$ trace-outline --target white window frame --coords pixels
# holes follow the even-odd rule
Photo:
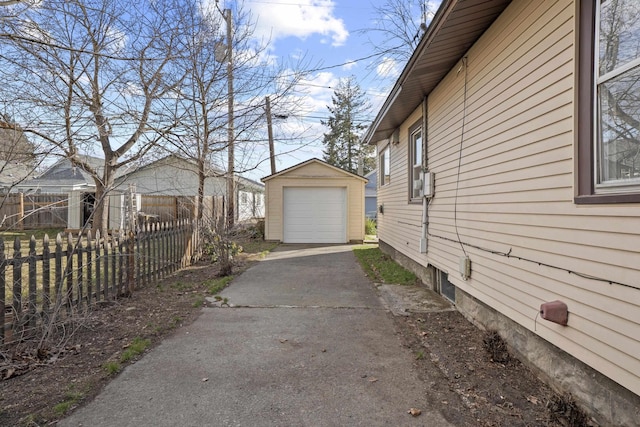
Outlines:
[[[412,126],[409,131],[409,178],[409,198],[410,202],[414,202],[421,201],[423,188],[423,171],[424,167],[423,163],[424,137],[422,129],[422,118],[420,121]],[[419,142],[419,152],[418,154],[417,145]]]
[[[609,0],[602,1],[596,0],[596,21],[595,28],[596,30],[594,48],[594,104],[594,145],[593,149],[595,156],[593,164],[594,171],[593,171],[595,194],[626,193],[635,193],[640,192],[640,177],[628,179],[612,179],[604,180],[606,163],[602,141],[602,135],[601,120],[603,113],[600,100],[601,87],[626,73],[632,72],[640,67],[640,57],[634,59],[600,76],[600,42],[601,14],[602,6],[612,2]]]
[[[379,158],[379,186],[382,187],[390,184],[390,144],[386,144],[380,151]]]

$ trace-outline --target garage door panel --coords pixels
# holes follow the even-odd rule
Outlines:
[[[346,243],[346,189],[338,187],[320,187],[304,188],[290,187],[284,189],[284,242],[289,243]]]

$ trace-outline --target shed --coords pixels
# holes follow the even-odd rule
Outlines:
[[[336,243],[361,242],[364,238],[364,189],[367,179],[314,158],[264,178],[266,206],[265,219],[265,239],[287,243]]]

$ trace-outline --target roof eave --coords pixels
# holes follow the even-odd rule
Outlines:
[[[363,138],[365,143],[374,144],[381,140],[388,139],[406,118],[437,85],[464,55],[467,51],[509,4],[512,0],[444,0],[383,105]]]

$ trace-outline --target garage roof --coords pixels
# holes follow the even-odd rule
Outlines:
[[[368,179],[358,175],[332,165],[328,163],[316,158],[311,159],[290,167],[274,174],[268,176],[261,179],[262,183],[277,177],[291,172],[312,163],[318,163],[329,168],[331,168],[342,173],[359,179],[367,183]]]
[[[429,94],[511,2],[511,0],[444,0],[431,23],[411,57],[364,138],[365,143],[372,144],[389,137],[422,101],[423,97]]]

